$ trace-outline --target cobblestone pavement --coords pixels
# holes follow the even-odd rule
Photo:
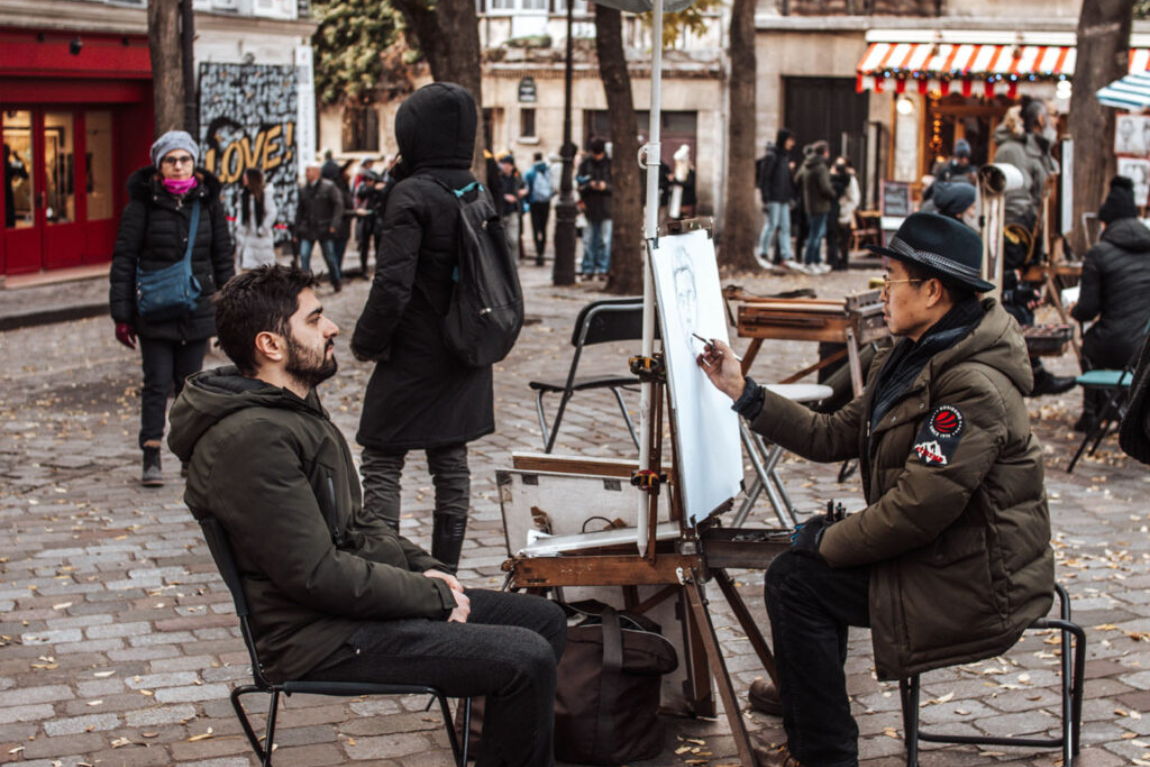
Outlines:
[[[135,447],[140,379],[139,357],[114,343],[110,320],[100,318],[0,334],[0,526],[0,763],[74,767],[80,765],[226,767],[255,764],[226,699],[230,687],[248,678],[247,661],[228,596],[193,521],[181,501],[182,485],[168,453],[168,485],[156,491],[138,488],[139,454]],[[1070,478],[1065,472],[1079,396],[1029,401],[1044,446],[1061,579],[1073,594],[1076,620],[1090,628],[1082,764],[1091,767],[1150,762],[1150,644],[1149,512],[1142,503],[1150,476],[1109,443]],[[566,370],[571,323],[580,306],[596,295],[591,287],[551,288],[542,269],[524,266],[530,323],[513,355],[497,368],[497,433],[473,445],[474,513],[461,576],[471,586],[496,586],[505,552],[492,470],[508,464],[512,449],[538,450],[541,437],[526,382]],[[279,766],[344,764],[412,767],[449,764],[445,736],[421,699],[343,700],[297,696],[287,700],[277,739]],[[948,733],[1020,734],[1057,731],[1056,652],[1052,636],[1031,636],[1008,657],[934,673],[924,679],[922,720]],[[866,765],[901,765],[903,753],[897,687],[874,680],[868,632],[852,633],[848,670]],[[559,439],[559,452],[612,456],[633,453],[611,399],[588,395],[574,399]],[[668,719],[668,750],[653,764],[734,764],[726,720],[713,720]],[[811,512],[831,497],[861,506],[858,482],[836,483],[837,466],[817,466],[791,457],[781,470],[800,509]],[[354,435],[369,367],[353,361],[342,344],[342,372],[322,389],[326,404],[347,436]],[[1057,752],[929,746],[920,762],[929,765],[1056,764]],[[740,699],[762,670],[721,597],[713,599],[714,616]],[[422,458],[412,461],[404,490],[405,532],[426,545],[430,528],[431,487]],[[813,285],[824,295],[838,295],[864,285],[865,273],[767,277],[743,283],[763,292]],[[760,380],[774,380],[815,360],[814,344],[769,344],[756,367]],[[367,283],[355,280],[341,295],[320,294],[347,339],[367,292]],[[618,371],[634,347],[612,343],[589,354],[590,367]],[[735,573],[751,611],[766,625],[759,572]],[[779,720],[746,712],[748,725],[769,740],[782,740]],[[1052,366],[1065,374],[1074,368],[1067,357]]]

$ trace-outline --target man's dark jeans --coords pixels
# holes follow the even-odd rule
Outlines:
[[[206,339],[187,342],[139,337],[139,344],[141,351],[144,379],[141,408],[141,428],[139,434],[139,444],[141,449],[146,442],[163,440],[168,398],[174,387],[175,396],[179,395],[188,376],[201,370],[207,345]]]
[[[476,767],[550,767],[554,764],[553,739],[556,668],[566,644],[566,616],[554,602],[533,596],[481,590],[466,590],[472,609],[467,624],[415,619],[363,623],[346,644],[306,677],[311,680],[431,685],[452,697],[486,697],[481,749]]]
[[[541,263],[543,259],[546,246],[548,220],[550,215],[551,205],[550,201],[530,203],[530,213],[533,237],[537,260]]]
[[[855,767],[858,763],[858,727],[851,715],[844,668],[847,652],[848,626],[869,627],[869,567],[834,569],[821,560],[787,552],[774,559],[765,577],[765,598],[771,626],[789,752],[804,765],[815,767]]]

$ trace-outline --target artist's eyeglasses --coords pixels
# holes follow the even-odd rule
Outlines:
[[[172,156],[164,157],[162,161],[163,164],[172,166],[186,164],[191,164],[194,162],[194,158],[189,155],[184,155],[182,156]]]
[[[891,280],[885,273],[882,278],[883,282],[882,289],[885,292],[889,293],[890,287],[891,285],[903,283],[916,283],[923,282],[923,279],[909,279]]]

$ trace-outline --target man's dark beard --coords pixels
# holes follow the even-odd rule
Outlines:
[[[335,375],[338,369],[338,363],[334,355],[327,357],[326,350],[335,344],[330,340],[325,344],[323,353],[317,355],[297,342],[294,336],[290,335],[286,338],[288,355],[284,371],[307,389],[314,389],[321,383]]]

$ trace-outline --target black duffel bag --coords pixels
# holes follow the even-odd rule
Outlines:
[[[568,607],[585,616],[584,620],[568,629],[566,650],[559,665],[555,712],[555,754],[556,760],[595,765],[618,765],[656,757],[663,751],[664,730],[658,718],[662,675],[673,672],[679,666],[675,649],[656,623],[642,615],[619,611],[598,602],[579,602]]]

